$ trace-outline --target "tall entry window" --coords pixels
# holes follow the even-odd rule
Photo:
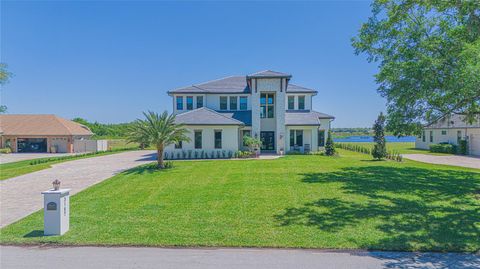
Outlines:
[[[321,147],[325,146],[325,130],[318,130],[318,146]]]
[[[261,109],[260,114],[260,118],[274,118],[274,94],[262,93],[260,97],[260,103]]]
[[[176,106],[177,110],[183,110],[183,97],[181,96],[177,96],[176,99]]]
[[[290,110],[294,110],[294,106],[295,96],[288,96],[288,109]]]
[[[290,130],[290,145],[291,147],[298,146],[303,146],[303,130]]]
[[[195,149],[201,149],[202,147],[202,131],[200,130],[195,130],[194,133],[194,143]]]
[[[248,106],[247,107],[248,97],[244,96],[241,96],[240,99],[240,110],[247,110]]]
[[[298,96],[298,109],[300,110],[304,110],[305,108],[305,96]]]
[[[237,96],[230,96],[230,110],[236,110],[238,109],[237,104],[238,100]]]
[[[433,131],[430,131],[430,143],[433,143]]]
[[[193,96],[187,96],[186,99],[187,103],[186,101],[187,105],[186,103],[187,107],[187,110],[193,110]]]
[[[229,109],[227,107],[228,98],[225,96],[221,96],[220,99],[220,110],[225,110]]]
[[[214,145],[216,149],[221,149],[222,147],[222,131],[220,130],[215,130],[214,133]]]
[[[197,96],[196,98],[197,104],[197,108],[199,108],[203,107],[203,96]]]

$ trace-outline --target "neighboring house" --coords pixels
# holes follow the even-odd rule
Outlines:
[[[170,91],[167,93],[173,97],[173,109],[177,122],[185,124],[190,132],[191,142],[168,146],[167,151],[176,151],[192,150],[201,151],[229,151],[244,150],[243,136],[252,136],[261,139],[262,143],[261,152],[283,154],[289,151],[298,151],[302,152],[317,151],[324,147],[328,130],[334,117],[329,115],[312,110],[312,99],[318,91],[289,83],[292,75],[271,71],[263,71],[246,76],[232,76]]]
[[[480,155],[480,116],[476,121],[471,124],[465,121],[465,117],[461,115],[455,114],[444,118],[443,118],[435,123],[426,126],[420,136],[416,138],[416,148],[425,149],[429,149],[430,144],[447,143],[458,145],[460,140],[467,140],[469,149],[469,154],[474,155]]]
[[[74,152],[74,141],[79,140],[85,140],[90,138],[93,134],[87,127],[78,123],[58,117],[54,115],[38,115],[12,114],[10,115],[0,115],[0,128],[1,132],[0,143],[0,148],[10,147],[13,152],[62,152],[69,153]]]

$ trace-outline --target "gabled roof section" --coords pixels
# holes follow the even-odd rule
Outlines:
[[[320,119],[334,119],[334,117],[330,115],[323,113],[315,111],[303,110],[287,110],[285,114],[285,125],[312,125],[319,126],[320,124]]]
[[[268,70],[266,70],[258,72],[248,75],[247,78],[281,78],[285,77],[287,78],[291,78],[291,75],[285,73]]]
[[[436,128],[440,129],[455,128],[480,128],[480,116],[477,117],[477,120],[470,124],[469,122],[465,121],[465,117],[464,115],[456,114],[452,114],[454,115],[447,116],[434,123],[427,126],[425,127],[428,128]]]
[[[221,114],[234,119],[240,121],[245,125],[247,126],[251,126],[252,124],[252,114],[251,110],[243,110],[241,111],[220,111],[217,113],[221,113]]]
[[[247,84],[245,76],[231,76],[227,77],[190,86],[176,89],[168,92],[169,94],[176,93],[237,93],[235,94],[244,93],[250,93],[250,90]]]
[[[40,114],[8,114],[6,115],[0,115],[0,128],[3,132],[2,135],[31,135],[35,136],[58,135],[62,136],[69,135],[93,135],[89,128],[85,126],[75,122],[61,118],[55,115],[48,114],[44,115]]]
[[[191,125],[244,125],[244,123],[229,116],[215,111],[205,107],[196,109],[176,115],[175,121],[180,124]]]

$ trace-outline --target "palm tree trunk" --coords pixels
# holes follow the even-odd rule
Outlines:
[[[163,145],[157,145],[157,168],[162,169],[164,168],[164,157],[163,155],[164,149]]]

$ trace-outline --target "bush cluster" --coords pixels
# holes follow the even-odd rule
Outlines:
[[[348,143],[336,143],[335,146],[342,149],[361,153],[371,155],[372,151],[371,148],[365,146]],[[395,151],[387,151],[385,158],[391,160],[400,162],[404,161],[402,156],[399,152]]]
[[[12,152],[10,148],[1,148],[0,151],[1,154],[8,154]]]
[[[180,151],[164,152],[164,160],[175,160],[196,159],[228,159],[232,158],[237,157],[237,152],[222,150],[205,151],[203,150],[184,150]]]
[[[457,146],[452,144],[446,143],[442,143],[438,144],[432,144],[429,146],[430,150],[430,152],[439,153],[446,153],[453,154],[457,153]]]

